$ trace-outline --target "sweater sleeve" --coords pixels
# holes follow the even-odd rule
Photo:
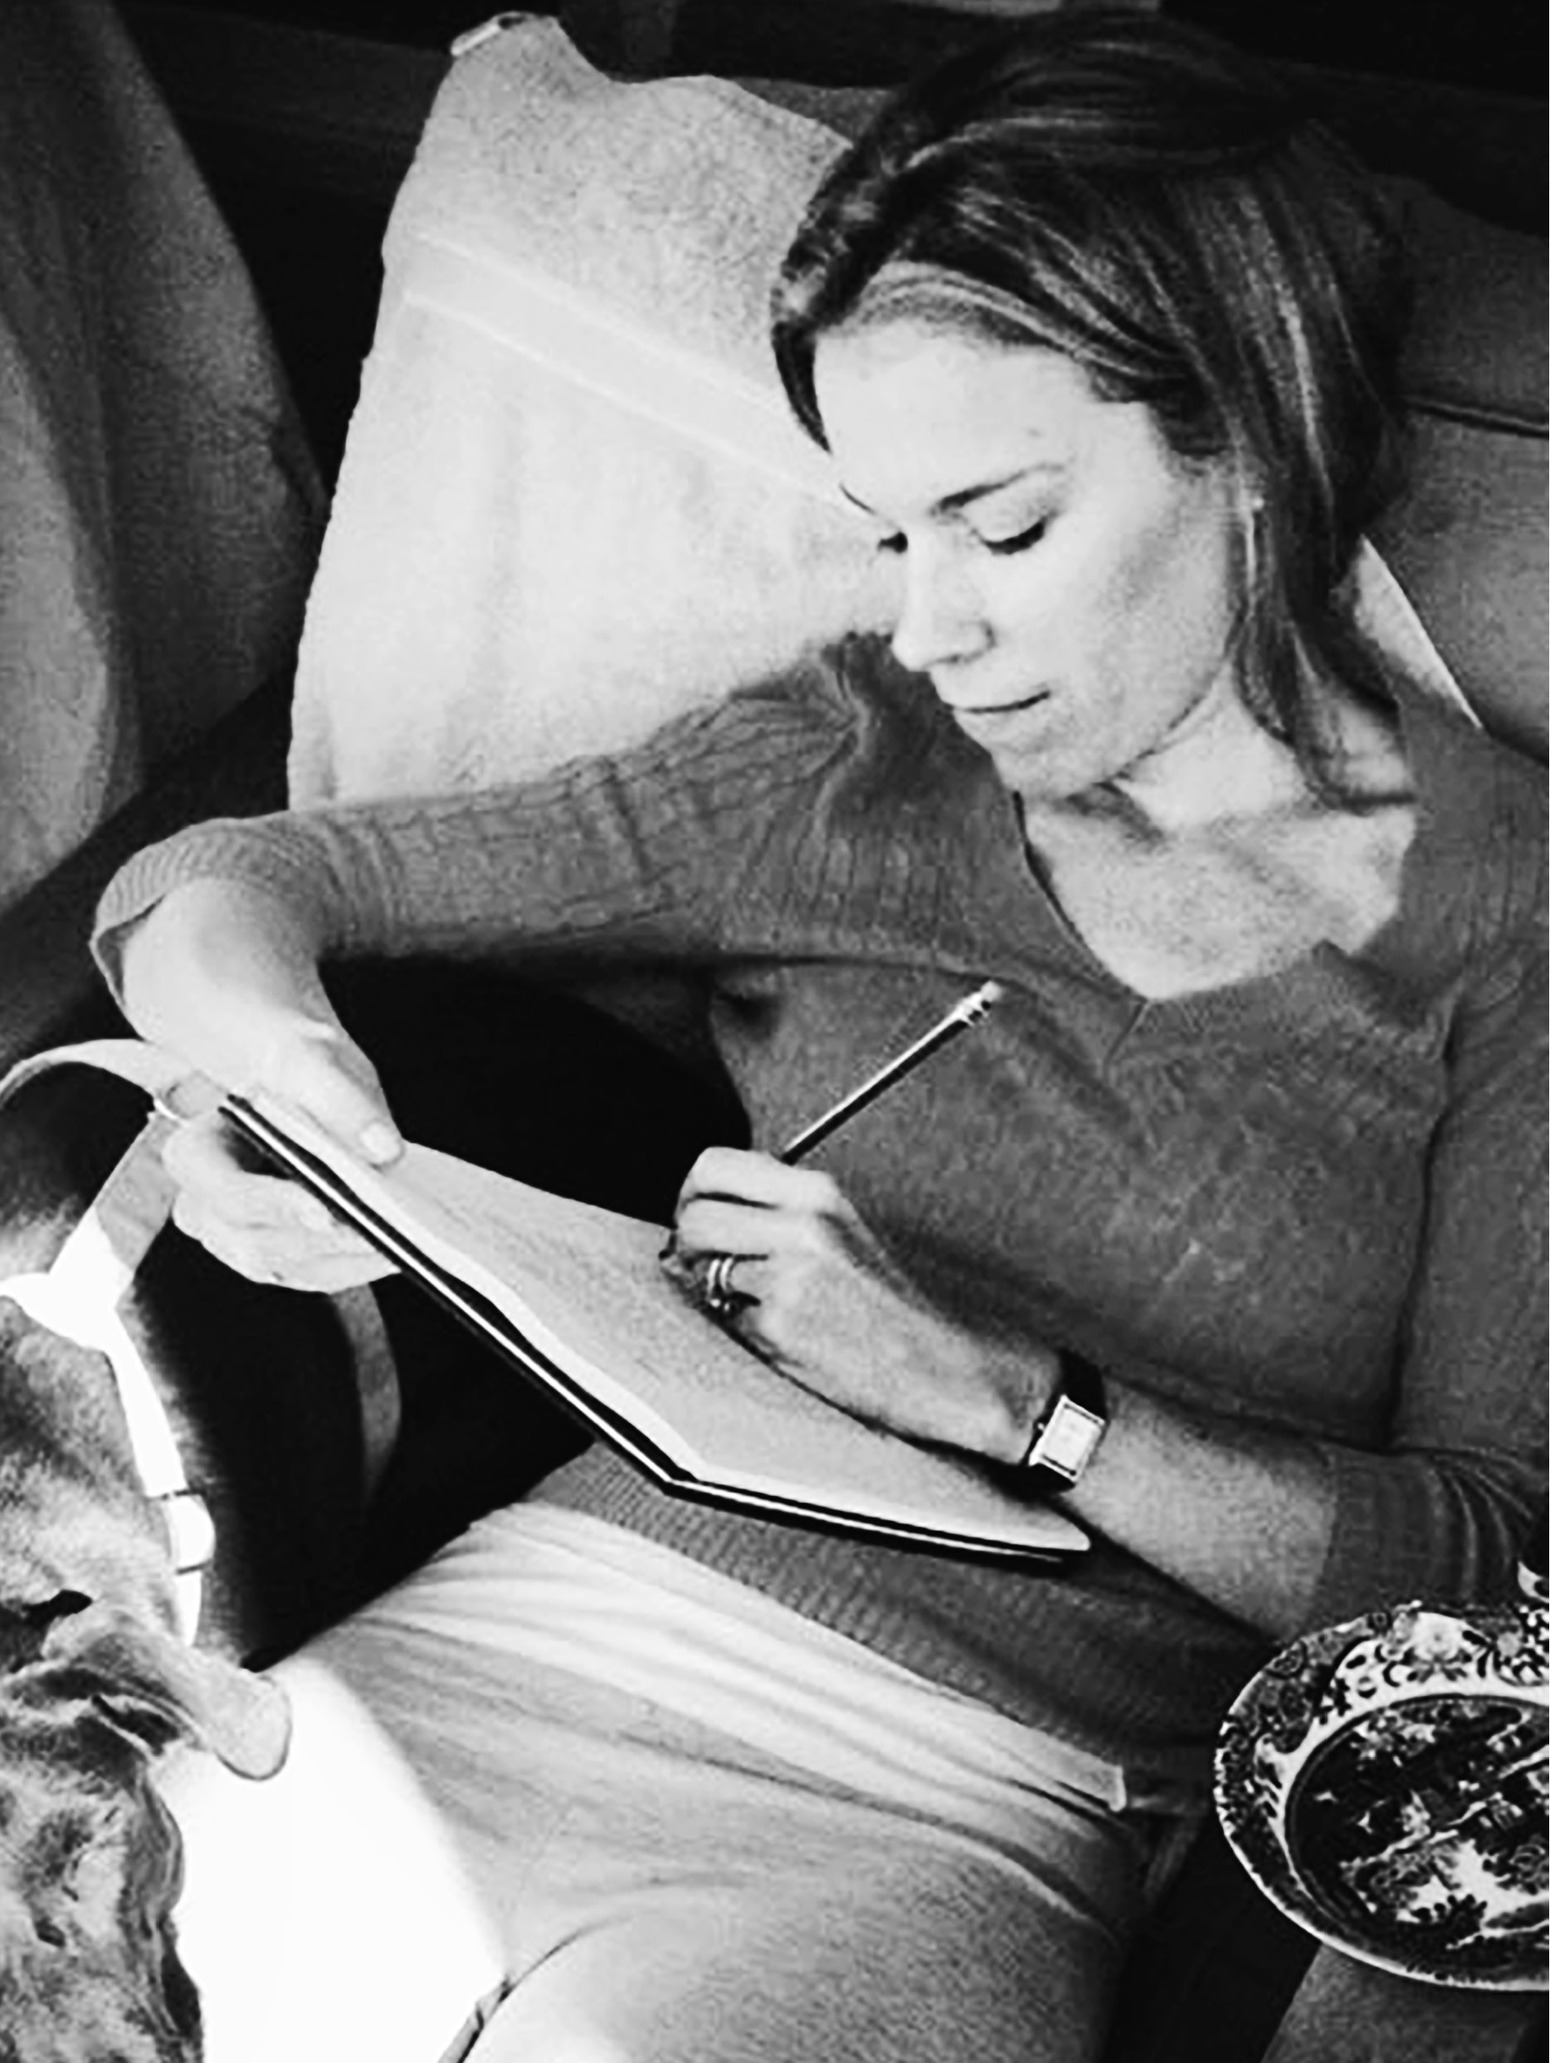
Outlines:
[[[579,761],[529,784],[448,797],[397,799],[198,824],[136,854],[110,883],[98,908],[92,946],[109,984],[119,993],[122,945],[135,924],[175,887],[198,878],[235,879],[273,896],[299,915],[325,954],[553,954],[605,965],[614,960],[692,966],[712,956],[725,940],[724,915],[765,834],[790,811],[847,739],[852,724],[827,662],[814,657],[803,673],[678,720],[626,754]]]
[[[1404,1597],[1465,1601],[1510,1595],[1515,1565],[1545,1488],[1546,960],[1540,886],[1544,840],[1529,838],[1519,850],[1518,883],[1531,882],[1532,915],[1514,925],[1514,938],[1465,988],[1450,1036],[1448,1103],[1430,1146],[1426,1215],[1386,1453],[1330,1444],[1325,1450],[1336,1488],[1336,1526],[1308,1624],[1329,1624]]]

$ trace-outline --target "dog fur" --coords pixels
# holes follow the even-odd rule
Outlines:
[[[198,2063],[202,2050],[198,1996],[177,1955],[173,1911],[181,1884],[181,1842],[153,1781],[156,1759],[179,1740],[210,1750],[243,1776],[267,1777],[283,1763],[290,1724],[282,1692],[221,1653],[187,1646],[178,1634],[170,1547],[156,1509],[141,1493],[110,1367],[103,1356],[62,1339],[0,1297],[0,2063]]]

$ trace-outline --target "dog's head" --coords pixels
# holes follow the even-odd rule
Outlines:
[[[196,2063],[202,2051],[197,1993],[177,1955],[173,1916],[182,1874],[181,1836],[152,1782],[155,1758],[178,1739],[212,1750],[241,1775],[268,1776],[284,1760],[289,1720],[282,1692],[218,1656],[204,1654],[111,1606],[62,1611],[10,1621],[0,1637],[0,2063]]]

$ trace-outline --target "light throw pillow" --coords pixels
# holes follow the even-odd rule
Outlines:
[[[456,59],[435,104],[385,239],[385,290],[301,641],[290,773],[295,801],[487,785],[642,736],[668,717],[787,664],[809,644],[889,621],[891,580],[865,523],[841,500],[828,463],[791,420],[766,342],[768,288],[808,195],[841,139],[724,81],[618,84],[592,69],[552,21],[528,20]]]
[[[457,57],[438,96],[388,227],[383,298],[303,631],[289,775],[295,803],[479,787],[538,774],[574,756],[618,748],[849,631],[884,629],[896,615],[898,565],[875,553],[873,528],[841,497],[830,463],[792,421],[766,338],[769,289],[808,195],[845,140],[826,122],[719,79],[615,82],[591,68],[552,20],[528,18]],[[1448,692],[1448,675],[1382,563],[1369,553],[1358,583],[1372,633]],[[829,117],[853,129],[877,96],[835,95]]]

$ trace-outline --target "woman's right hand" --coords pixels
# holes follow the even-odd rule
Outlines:
[[[306,1115],[364,1161],[385,1166],[403,1150],[374,1068],[342,1026],[321,984],[316,947],[287,905],[242,884],[208,879],[176,888],[129,933],[120,950],[125,1013],[138,1030],[224,1090],[259,1091]],[[259,1169],[208,1097],[202,1109],[196,1092],[184,1121],[172,1134],[163,1159],[177,1186],[173,1220],[217,1258],[250,1279],[300,1289],[335,1292],[393,1273],[392,1265],[295,1182]]]

